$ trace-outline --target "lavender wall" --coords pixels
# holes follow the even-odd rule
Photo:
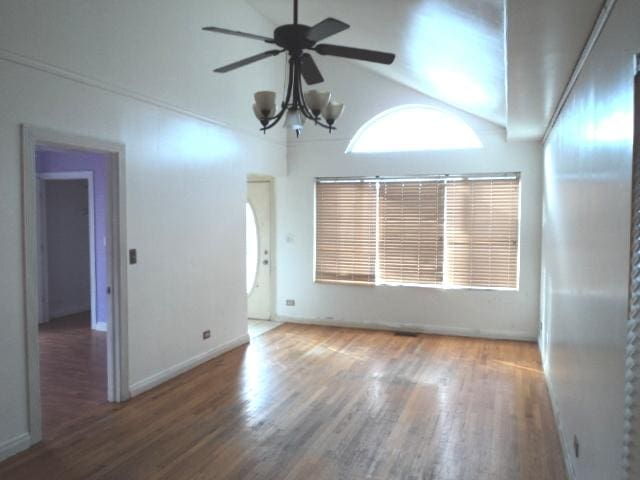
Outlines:
[[[97,300],[96,312],[97,322],[106,324],[109,314],[109,303],[107,293],[109,278],[106,241],[107,229],[109,216],[108,201],[109,158],[107,154],[69,150],[67,151],[39,149],[36,154],[36,167],[38,173],[43,173],[77,171],[92,171],[94,184],[95,261]]]

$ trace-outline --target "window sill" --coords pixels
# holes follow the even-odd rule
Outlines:
[[[483,291],[506,292],[519,292],[519,287],[514,288],[500,287],[460,286],[444,286],[429,284],[393,283],[376,283],[375,286],[398,287],[405,287],[424,288],[442,291]]]
[[[377,286],[371,282],[358,281],[336,280],[314,280],[314,283],[318,284],[337,285],[346,285],[359,286],[372,287]]]
[[[519,287],[512,288],[510,287],[501,287],[457,286],[442,286],[434,284],[391,283],[389,282],[381,283],[359,282],[353,281],[313,280],[316,284],[339,285],[366,286],[367,287],[403,287],[427,289],[440,291],[444,292],[449,291],[485,291],[494,292],[517,293],[519,292]]]

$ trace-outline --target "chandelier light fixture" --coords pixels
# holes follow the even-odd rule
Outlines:
[[[289,64],[286,89],[280,108],[276,108],[276,93],[272,91],[259,91],[254,94],[253,112],[261,124],[263,133],[277,124],[284,118],[284,127],[294,130],[298,137],[306,121],[310,120],[315,125],[325,128],[330,132],[335,129],[334,124],[344,111],[344,105],[333,100],[330,93],[313,90],[303,91],[303,81],[310,86],[325,81],[311,55],[304,50],[310,50],[320,55],[327,55],[391,65],[396,56],[392,53],[327,44],[316,43],[351,27],[347,24],[333,18],[327,18],[312,27],[298,23],[298,0],[293,0],[293,23],[280,26],[275,29],[273,38],[219,27],[204,27],[202,30],[253,39],[281,47],[257,54],[214,70],[214,72],[225,73],[255,62],[287,52]]]
[[[345,105],[331,100],[331,92],[320,92],[316,90],[302,91],[301,73],[296,64],[295,59],[291,58],[290,63],[288,83],[285,97],[278,111],[276,111],[276,93],[271,91],[259,91],[254,94],[255,102],[253,106],[253,110],[256,117],[261,123],[263,132],[273,127],[284,117],[284,127],[295,131],[298,136],[302,130],[307,119],[313,121],[315,125],[325,128],[330,132],[335,129],[334,123],[341,116]]]

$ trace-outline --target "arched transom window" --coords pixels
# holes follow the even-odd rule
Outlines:
[[[475,131],[455,114],[446,111],[423,105],[404,105],[380,113],[364,124],[353,137],[347,149],[347,153],[372,153],[467,149],[477,149],[483,146]]]

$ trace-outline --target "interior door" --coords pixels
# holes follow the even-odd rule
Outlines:
[[[267,181],[248,181],[247,196],[247,281],[248,305],[248,318],[269,320],[271,313],[271,248],[270,244],[271,234],[270,228],[271,224],[271,183]]]

